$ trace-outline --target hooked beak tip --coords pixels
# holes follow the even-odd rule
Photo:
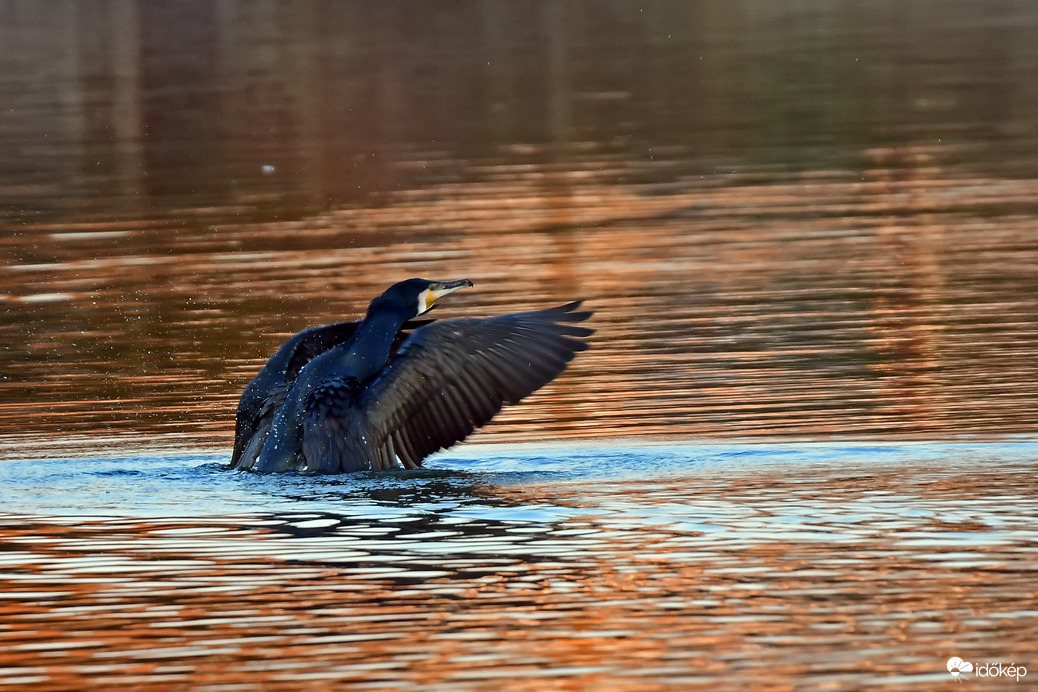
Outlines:
[[[461,279],[457,280],[445,281],[433,284],[432,288],[437,294],[442,295],[459,290],[463,288],[470,287],[474,285],[472,281],[468,279]]]

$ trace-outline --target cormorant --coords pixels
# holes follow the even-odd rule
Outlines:
[[[347,342],[354,334],[361,320],[312,327],[298,333],[282,344],[244,389],[237,408],[235,441],[230,468],[251,468],[260,451],[272,424],[276,412],[280,407],[289,389],[302,367],[315,357],[335,346]],[[394,353],[415,327],[429,323],[433,320],[412,320],[404,325],[394,343]]]
[[[426,456],[459,442],[487,422],[506,404],[516,403],[558,376],[577,352],[589,348],[585,338],[594,331],[576,324],[590,317],[579,301],[549,309],[484,318],[458,318],[439,321],[414,319],[429,310],[439,298],[473,284],[470,280],[438,281],[411,279],[395,284],[371,302],[364,319],[306,329],[285,342],[243,390],[237,413],[235,445],[230,467],[267,473],[297,470],[322,473],[385,469],[399,466],[416,469]]]

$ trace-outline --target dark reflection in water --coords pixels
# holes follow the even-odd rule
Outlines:
[[[5,205],[15,220],[152,215],[179,217],[186,207],[249,216],[296,216],[305,208],[369,202],[372,194],[480,179],[488,174],[473,163],[586,170],[610,184],[645,182],[739,166],[869,167],[867,151],[877,147],[943,145],[943,158],[970,159],[977,167],[1034,171],[1038,91],[1033,78],[1038,59],[1033,39],[1038,12],[1027,0],[999,2],[980,9],[972,1],[836,2],[789,6],[756,0],[719,4],[662,1],[636,8],[619,1],[520,2],[473,0],[405,9],[376,2],[155,2],[113,1],[34,3],[4,0],[0,54],[6,79],[1,127],[8,153],[1,169]]]

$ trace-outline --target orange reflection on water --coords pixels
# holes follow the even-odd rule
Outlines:
[[[76,259],[94,251],[90,234],[68,238],[28,264],[6,265],[9,349],[0,354],[8,378],[1,383],[0,427],[38,439],[84,431],[178,433],[198,444],[226,444],[239,389],[280,341],[298,328],[362,313],[367,301],[390,281],[411,275],[472,277],[477,287],[439,308],[440,315],[497,313],[583,297],[596,312],[594,345],[560,381],[518,408],[508,410],[481,435],[488,440],[527,438],[653,434],[709,436],[909,436],[986,435],[1034,431],[1038,402],[1028,384],[1038,377],[1034,343],[1038,311],[1031,284],[1038,251],[1028,217],[1016,213],[1038,197],[1036,182],[948,177],[931,168],[890,176],[879,169],[863,181],[835,172],[807,173],[787,182],[726,175],[657,190],[654,185],[606,186],[576,172],[550,176],[537,169],[502,173],[503,180],[394,194],[378,206],[340,210],[291,222],[190,227],[171,235],[161,227],[131,230],[104,258]]]
[[[946,681],[943,664],[952,652],[980,659],[1031,661],[1038,652],[1033,632],[1034,475],[1002,465],[948,470],[879,465],[866,474],[843,467],[773,470],[750,474],[704,469],[694,488],[684,479],[470,488],[485,519],[451,511],[401,520],[313,514],[192,520],[2,518],[4,594],[0,606],[0,682],[42,690],[147,687],[151,689],[297,689],[349,683],[373,689],[590,689],[788,689],[791,679],[810,686],[856,687],[869,681],[899,688]],[[556,520],[493,519],[493,506],[522,510],[555,508]]]

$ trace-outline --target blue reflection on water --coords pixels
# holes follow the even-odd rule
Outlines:
[[[307,512],[394,520],[431,512],[509,521],[552,522],[607,507],[633,517],[679,521],[689,530],[709,530],[712,514],[703,495],[718,499],[713,485],[733,479],[753,479],[764,473],[781,477],[783,486],[820,489],[837,480],[853,482],[856,477],[867,478],[877,471],[901,468],[913,474],[961,473],[1034,462],[1038,457],[1038,443],[1026,441],[985,444],[759,444],[535,446],[525,445],[471,446],[434,457],[423,470],[334,476],[264,476],[225,471],[226,453],[143,454],[92,458],[7,461],[0,463],[0,483],[4,488],[3,513],[42,516],[171,517],[193,518]],[[843,523],[856,521],[847,508],[820,518],[819,509],[803,499],[798,512],[792,507],[775,520],[805,525],[815,521]],[[900,517],[930,515],[928,508],[899,503]],[[868,506],[879,507],[890,499],[881,492],[872,497],[863,483]]]

